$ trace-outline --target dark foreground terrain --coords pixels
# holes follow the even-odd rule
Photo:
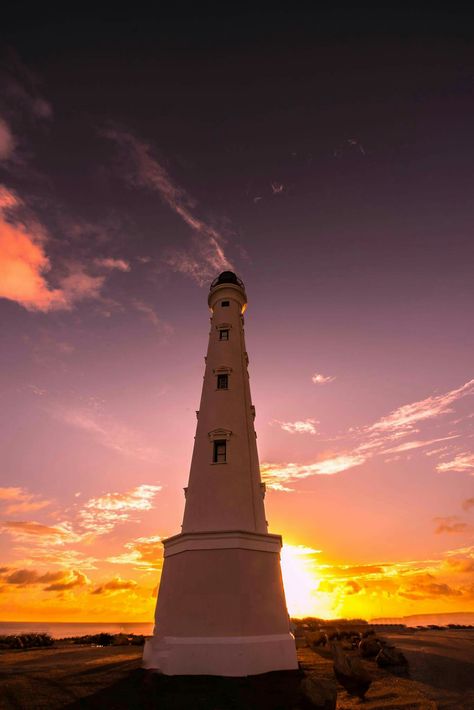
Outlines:
[[[136,647],[82,647],[66,645],[54,648],[0,652],[0,709],[7,710],[99,708],[109,710],[119,709],[202,710],[296,710],[300,683],[305,674],[335,683],[329,650],[324,649],[314,652],[307,647],[298,649],[301,671],[266,674],[247,678],[185,677],[166,677],[144,671],[140,668],[142,648]],[[350,697],[339,685],[337,709],[352,708],[407,710],[474,710],[474,631],[455,631],[431,631],[387,635],[388,639],[404,652],[410,663],[410,677],[399,677],[379,668],[371,661],[363,662],[374,678],[364,703]]]

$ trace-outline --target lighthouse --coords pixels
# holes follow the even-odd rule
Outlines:
[[[248,368],[249,361],[244,339],[244,316],[247,300],[244,284],[233,272],[227,271],[220,274],[211,284],[208,300],[211,316],[204,379],[188,485],[185,491],[185,509],[181,533],[164,540],[164,561],[156,608],[154,634],[145,644],[143,663],[145,668],[155,669],[167,675],[200,675],[243,676],[298,668],[294,639],[290,632],[280,566],[281,535],[269,533],[264,509],[265,486],[260,477],[255,426],[255,409],[251,399]]]

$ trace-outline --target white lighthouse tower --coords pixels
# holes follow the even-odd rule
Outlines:
[[[261,483],[254,424],[255,410],[251,400],[243,315],[248,301],[242,281],[233,272],[223,272],[211,285],[208,301],[212,316],[203,387],[186,499],[182,533],[164,540],[164,563],[156,609],[154,635],[144,647],[144,665],[168,675],[197,674],[243,676],[298,667],[294,639],[290,632],[280,566],[281,536],[268,533],[264,507],[265,486]]]

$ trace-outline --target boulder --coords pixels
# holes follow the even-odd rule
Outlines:
[[[333,643],[332,648],[334,656],[334,673],[338,681],[350,695],[358,696],[362,701],[372,682],[372,677],[364,667],[358,657],[345,654],[342,649],[337,643]]]
[[[379,653],[381,649],[381,645],[377,639],[373,637],[368,637],[361,640],[358,647],[361,658],[375,658]]]
[[[408,661],[402,652],[393,646],[387,646],[387,645],[381,648],[376,658],[377,665],[382,668],[389,668],[392,670],[400,669],[405,671],[408,667]]]
[[[335,710],[337,702],[337,691],[334,683],[324,679],[316,679],[307,675],[302,681],[300,685],[300,693],[301,699],[298,707],[302,710]]]
[[[313,632],[309,631],[311,632],[306,632],[305,636],[308,644],[311,647],[325,646],[327,642],[328,638],[325,632],[319,631]]]

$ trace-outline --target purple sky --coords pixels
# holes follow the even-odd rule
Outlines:
[[[299,549],[315,581],[308,610],[363,615],[472,608],[473,530],[473,251],[474,51],[465,15],[415,13],[326,13],[317,18],[277,15],[269,25],[262,16],[164,18],[158,23],[130,19],[86,21],[39,18],[6,22],[0,90],[0,300],[1,544],[9,618],[82,615],[102,619],[128,595],[130,616],[151,617],[159,568],[160,544],[155,538],[177,533],[180,526],[208,335],[207,289],[214,275],[231,266],[244,280],[249,298],[246,331],[260,458],[269,489],[266,502],[270,527]],[[381,578],[366,572],[340,577],[337,565],[385,565]],[[28,584],[36,595],[29,606],[18,599]],[[38,580],[55,571],[53,590]],[[387,569],[400,581],[386,587]],[[355,578],[360,589],[355,593],[346,584]]]

